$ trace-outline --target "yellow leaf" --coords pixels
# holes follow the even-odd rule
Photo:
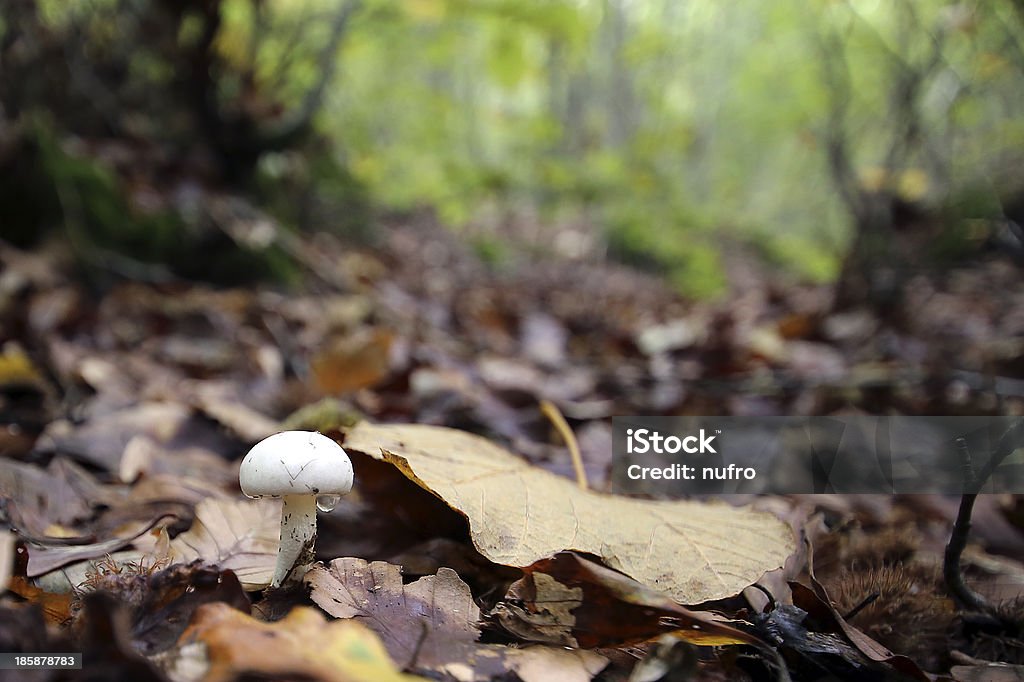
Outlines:
[[[0,352],[0,385],[5,387],[26,386],[38,387],[43,385],[43,380],[39,372],[27,354],[15,344],[6,344]]]
[[[424,679],[399,672],[375,634],[354,620],[328,621],[318,610],[308,607],[296,607],[281,621],[265,623],[219,602],[204,605],[197,609],[193,621],[179,639],[179,659],[174,665],[192,671],[205,667],[202,678],[205,682],[234,681],[242,672],[272,679],[299,677],[330,682],[411,682]]]
[[[923,170],[919,168],[911,168],[902,172],[899,176],[897,187],[898,195],[903,199],[909,201],[920,201],[925,198],[930,188],[930,180],[928,174]]]
[[[671,596],[676,601],[692,604],[734,595],[768,571],[780,567],[795,548],[790,528],[772,515],[716,502],[639,500],[581,490],[572,482],[535,467],[481,437],[451,429],[422,425],[376,425],[363,422],[349,430],[343,446],[393,464],[412,480],[467,517],[474,545],[489,561],[522,568],[560,551],[573,550],[598,555],[603,563]]]

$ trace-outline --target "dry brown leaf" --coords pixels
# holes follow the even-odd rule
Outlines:
[[[234,485],[237,481],[237,464],[233,468],[224,458],[212,451],[198,448],[193,448],[177,451],[170,448],[148,435],[140,434],[131,437],[124,447],[118,466],[117,476],[122,482],[129,483],[166,475],[180,479],[200,479],[213,488],[223,489]]]
[[[348,430],[344,447],[392,463],[403,473],[468,518],[473,542],[481,553],[495,563],[523,567],[562,550],[574,550],[598,555],[606,565],[664,592],[681,603],[697,603],[734,595],[758,579],[764,572],[780,567],[795,547],[790,528],[772,515],[718,503],[637,500],[581,490],[571,481],[538,469],[481,437],[451,429],[421,425],[376,425],[363,422]]]
[[[244,389],[228,381],[208,381],[183,382],[181,389],[188,397],[194,407],[226,427],[245,441],[254,443],[281,430],[278,423],[244,403],[241,394]]]
[[[363,328],[348,336],[335,340],[317,354],[311,361],[311,370],[317,386],[326,393],[338,395],[373,386],[385,378],[390,370],[390,352],[395,335],[388,330],[377,328]]]
[[[523,648],[505,648],[504,654],[516,676],[524,682],[589,682],[608,665],[608,659],[593,652],[584,650],[572,650],[559,647],[535,646]]]
[[[451,649],[454,644],[475,642],[479,634],[477,623],[480,614],[468,587],[452,569],[441,568],[436,575],[424,577],[408,585],[403,585],[400,566],[380,561],[369,563],[359,558],[341,558],[333,560],[329,567],[315,566],[307,574],[305,580],[311,587],[311,599],[330,615],[340,618],[363,618],[368,626],[382,636],[390,653],[402,667],[408,667],[414,658],[422,662],[445,660],[444,652]]]
[[[541,682],[545,680],[589,680],[607,665],[605,657],[586,651],[568,651],[560,647],[533,647],[522,649],[476,642],[480,613],[468,587],[452,569],[442,568],[435,574],[403,586],[400,567],[386,562],[368,562],[355,558],[335,559],[328,567],[316,566],[307,573],[306,582],[312,587],[310,598],[328,613],[339,618],[358,618],[379,635],[393,658],[404,668],[452,677],[463,682],[486,681],[512,672],[527,682]]]
[[[352,620],[327,622],[321,612],[308,607],[296,607],[282,620],[272,623],[261,622],[223,603],[211,603],[199,607],[192,623],[179,640],[177,657],[170,672],[172,679],[202,679],[206,682],[234,681],[241,673],[251,673],[256,677],[272,679],[307,679],[328,682],[411,682],[424,679],[398,671],[374,632]]]
[[[93,516],[95,505],[117,506],[124,497],[110,487],[100,484],[90,472],[60,455],[53,459],[45,469],[11,459],[0,458],[0,498],[6,499],[8,519],[24,539],[45,539],[55,526],[74,526],[81,520]]]
[[[279,545],[280,529],[280,505],[271,500],[248,501],[244,500],[223,500],[210,498],[196,505],[195,518],[191,528],[173,539],[170,544],[170,552],[173,563],[189,563],[197,559],[207,565],[214,565],[224,570],[233,570],[245,590],[250,591],[265,588],[271,581]]]
[[[70,616],[70,609],[72,596],[71,592],[50,592],[29,582],[26,578],[19,576],[14,576],[9,579],[8,586],[9,591],[34,604],[38,604],[48,622],[59,625],[65,623]]]
[[[74,453],[75,459],[95,465],[107,471],[118,472],[123,452],[134,437],[146,436],[160,447],[162,454],[178,457],[196,457],[200,466],[208,467],[220,476],[220,469],[227,469],[213,455],[237,449],[237,442],[217,425],[204,417],[194,414],[191,408],[178,402],[163,402],[154,400],[138,403],[112,411],[97,414],[79,425],[66,420],[59,420],[49,423],[36,446],[43,452]]]
[[[85,544],[67,544],[60,539],[46,545],[42,545],[34,542],[28,545],[29,556],[26,571],[27,577],[34,578],[68,565],[109,555],[131,544],[166,519],[174,517],[157,510],[148,519],[134,520],[107,531],[102,536],[110,536],[108,540]]]

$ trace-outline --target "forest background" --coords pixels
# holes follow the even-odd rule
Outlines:
[[[486,260],[499,267],[516,253],[553,251],[570,258],[612,258],[664,273],[685,294],[710,297],[726,290],[722,253],[748,251],[807,281],[835,281],[849,252],[854,264],[920,257],[920,238],[894,248],[893,231],[915,225],[931,266],[1000,239],[1023,205],[1024,4],[1014,0],[953,3],[929,0],[714,3],[670,0],[189,0],[181,3],[156,0],[12,0],[0,23],[4,77],[0,94],[5,114],[5,234],[20,246],[37,239],[40,225],[72,222],[83,232],[81,243],[108,246],[142,261],[191,260],[176,233],[199,233],[195,198],[207,190],[241,192],[288,230],[330,229],[359,240],[372,238],[371,214],[428,212],[461,235]],[[884,282],[845,282],[855,299],[883,296]]]

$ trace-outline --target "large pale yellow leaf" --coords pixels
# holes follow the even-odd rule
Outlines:
[[[733,595],[757,580],[765,572],[780,567],[795,547],[790,527],[769,514],[715,502],[639,500],[580,490],[573,482],[537,468],[483,438],[452,429],[422,425],[378,425],[362,422],[348,431],[344,447],[394,464],[407,476],[467,517],[475,546],[489,561],[522,568],[564,549],[596,554],[605,564],[668,594],[678,602],[692,604]]]

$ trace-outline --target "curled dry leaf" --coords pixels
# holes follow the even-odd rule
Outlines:
[[[192,622],[179,639],[177,657],[168,657],[171,679],[211,682],[234,680],[246,672],[258,678],[281,679],[309,679],[327,682],[411,682],[424,679],[399,672],[374,632],[357,622],[350,620],[327,622],[319,611],[308,607],[296,607],[282,620],[266,624],[223,603],[211,603],[199,607]]]
[[[764,572],[780,567],[795,547],[790,527],[769,514],[719,503],[638,500],[580,490],[573,482],[538,469],[483,438],[452,429],[421,425],[376,425],[363,422],[346,432],[345,447],[391,463],[417,484],[434,494],[468,518],[473,543],[489,561],[522,568],[565,549],[595,554],[607,565],[667,594],[681,603],[695,603],[732,596],[758,579]]]
[[[245,590],[250,591],[261,589],[270,584],[276,560],[280,534],[280,505],[271,500],[248,501],[244,500],[226,500],[209,498],[196,505],[195,518],[191,528],[170,541],[170,557],[174,563],[190,563],[195,560],[234,572]]]
[[[736,644],[762,644],[759,638],[734,627],[730,622],[711,613],[691,610],[680,606],[664,594],[648,587],[626,576],[573,553],[563,552],[525,568],[525,576],[512,585],[506,598],[496,606],[493,615],[504,629],[528,641],[542,641],[569,646],[590,648],[625,645],[650,640],[667,633],[674,639],[709,646]]]
[[[481,682],[513,674],[526,682],[563,681],[587,682],[608,664],[604,657],[588,651],[568,651],[558,647],[537,646],[521,649],[477,642],[479,613],[469,588],[454,571],[442,567],[436,575],[426,576],[408,585],[403,584],[400,567],[386,562],[369,563],[357,558],[335,559],[328,567],[318,566],[310,570],[305,580],[311,587],[311,599],[328,613],[339,618],[358,618],[380,636],[392,657],[404,668],[429,673],[431,677],[453,678],[465,682]]]
[[[150,518],[130,522],[110,531],[111,539],[85,544],[63,544],[58,541],[45,545],[35,543],[28,545],[28,559],[26,571],[27,577],[34,578],[68,565],[107,556],[133,543],[163,521],[172,517],[160,511],[155,511]]]
[[[812,589],[794,581],[791,585],[794,606],[809,614],[818,623],[828,630],[842,636],[843,640],[839,644],[849,643],[852,647],[853,652],[844,653],[843,657],[848,660],[855,660],[854,652],[869,662],[892,671],[896,671],[906,679],[925,681],[929,679],[914,661],[904,656],[895,654],[857,628],[851,625],[839,614],[824,588],[811,573]]]

